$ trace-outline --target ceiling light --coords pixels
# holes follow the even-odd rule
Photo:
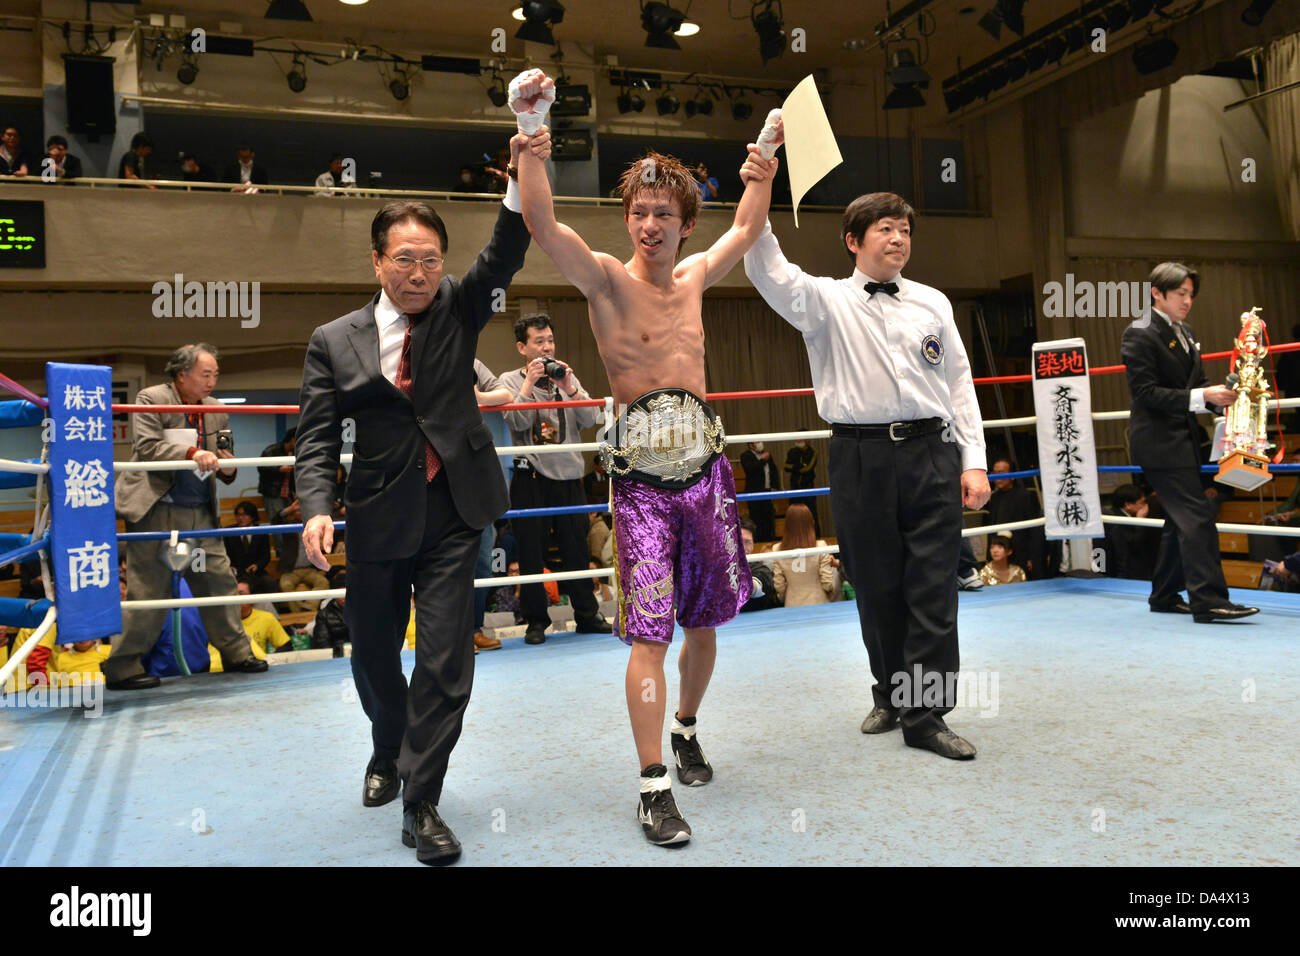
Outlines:
[[[996,7],[1003,23],[1019,36],[1023,37],[1025,30],[1023,11],[1025,0],[997,0]]]
[[[276,19],[309,22],[313,19],[302,0],[272,0],[265,15],[265,19]]]
[[[524,23],[515,34],[515,38],[548,45],[555,45],[555,39],[551,27],[562,22],[565,10],[562,4],[553,0],[525,0],[520,9]]]
[[[295,93],[302,93],[307,84],[307,79],[305,71],[305,64],[301,54],[295,54],[293,58],[293,65],[290,71],[286,76],[286,81],[290,89]]]
[[[1178,53],[1179,48],[1166,32],[1157,37],[1146,40],[1134,47],[1132,58],[1139,74],[1146,75],[1165,69],[1172,64]]]
[[[1055,35],[1047,39],[1043,45],[1048,62],[1058,63],[1065,55],[1067,48],[1067,42],[1064,36],[1060,35]]]
[[[1106,8],[1104,13],[1106,17],[1108,29],[1113,32],[1119,31],[1129,23],[1130,17],[1130,12],[1128,4],[1117,2]]]
[[[924,107],[926,102],[921,92],[913,86],[895,88],[889,93],[882,104],[882,109],[886,110],[899,109],[908,109]]]
[[[691,117],[696,115],[707,116],[712,114],[714,107],[713,101],[703,90],[699,90],[694,98],[685,104],[686,116]]]
[[[906,46],[889,51],[887,77],[891,90],[882,105],[882,109],[908,109],[926,106],[926,102],[920,91],[928,88],[930,81],[929,74],[918,64],[914,51]]]
[[[979,19],[978,26],[991,36],[995,40],[1000,39],[1000,34],[1002,23],[1001,18],[996,7],[987,12]]]
[[[398,101],[404,101],[409,95],[409,84],[406,72],[401,69],[397,69],[389,83],[388,88],[393,97]]]
[[[197,77],[199,71],[196,62],[192,59],[186,59],[178,69],[176,74],[179,82],[185,85],[193,84]]]
[[[700,25],[688,20],[683,22],[681,26],[673,34],[678,37],[687,37],[697,35],[700,31]]]
[[[743,100],[735,100],[731,106],[731,112],[734,120],[739,121],[744,121],[751,118],[753,111],[753,105],[747,101]]]
[[[618,107],[620,114],[626,114],[632,112],[640,113],[645,109],[645,99],[639,92],[624,90],[617,98]]]
[[[683,27],[685,15],[671,7],[668,3],[658,2],[643,3],[641,17],[642,28],[647,32],[646,46],[651,48],[670,49],[680,49],[680,46],[674,38],[674,34]]]
[[[655,100],[658,113],[661,116],[675,114],[680,109],[680,103],[678,99],[670,93],[666,92]]]
[[[504,78],[498,73],[493,76],[491,85],[487,93],[490,100],[495,107],[503,107],[507,104],[508,98]]]
[[[786,45],[786,36],[783,30],[783,12],[779,0],[756,0],[751,10],[751,21],[760,39],[760,55],[764,66],[769,60],[779,57],[784,53]]]

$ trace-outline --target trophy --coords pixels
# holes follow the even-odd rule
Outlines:
[[[1265,453],[1271,447],[1266,432],[1268,401],[1271,395],[1263,363],[1268,350],[1265,322],[1258,316],[1259,306],[1240,316],[1241,330],[1234,342],[1232,372],[1227,376],[1226,385],[1236,391],[1236,400],[1226,409],[1223,444],[1224,452],[1220,459],[1216,481],[1248,491],[1256,489],[1271,479],[1268,469],[1269,460]]]

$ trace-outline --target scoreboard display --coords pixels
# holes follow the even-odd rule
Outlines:
[[[0,268],[45,268],[45,234],[44,205],[43,201],[14,201],[0,200]]]

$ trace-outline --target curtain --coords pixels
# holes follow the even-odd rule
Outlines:
[[[1262,101],[1268,123],[1272,156],[1274,161],[1280,216],[1291,240],[1300,242],[1300,88],[1268,97]],[[1265,89],[1275,89],[1286,84],[1300,81],[1300,32],[1274,41],[1266,50],[1264,58]]]

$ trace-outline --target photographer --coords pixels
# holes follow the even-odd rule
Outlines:
[[[514,326],[518,350],[525,359],[525,367],[502,374],[500,383],[510,391],[516,403],[590,399],[568,365],[555,359],[555,340],[549,317],[542,312],[517,318]],[[510,490],[512,509],[582,505],[587,502],[581,481],[586,464],[583,455],[577,451],[516,456]],[[564,571],[588,569],[586,537],[589,519],[581,513],[512,520],[522,575],[542,573],[553,528]],[[513,446],[581,443],[581,430],[596,425],[601,419],[599,407],[503,412]],[[560,582],[561,591],[569,595],[579,633],[611,633],[611,627],[600,616],[588,579]],[[527,622],[526,643],[543,644],[545,630],[550,622],[543,585],[530,583],[521,587],[522,608]]]
[[[700,162],[692,171],[701,193],[701,200],[706,203],[718,200],[719,195],[718,182],[716,178],[710,176],[707,164]]]
[[[142,390],[135,399],[138,405],[213,405],[213,413],[157,412],[134,415],[132,461],[192,461],[196,470],[118,472],[115,487],[116,509],[130,532],[217,528],[220,523],[214,475],[227,485],[235,480],[235,472],[220,469],[220,460],[234,457],[228,417],[212,394],[219,375],[216,349],[202,342],[177,348],[164,368],[172,381]],[[162,609],[123,612],[123,635],[114,639],[112,653],[101,665],[110,690],[157,687],[159,679],[146,673],[140,658],[154,647],[170,611]],[[199,613],[211,644],[221,653],[224,672],[264,672],[268,665],[255,657],[242,626],[237,605],[199,607]],[[126,546],[128,591],[132,600],[159,599],[171,594],[171,571],[160,558],[160,541],[127,541]],[[221,536],[188,539],[191,547],[204,553],[202,571],[192,566],[183,573],[195,597],[236,594],[236,581]]]

